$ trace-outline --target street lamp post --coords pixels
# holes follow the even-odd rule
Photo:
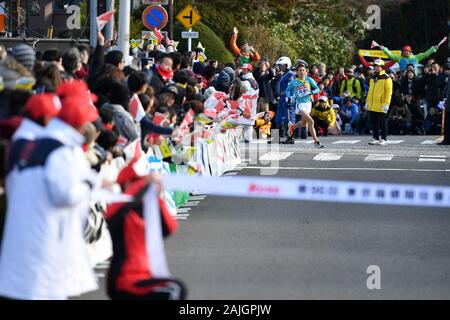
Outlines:
[[[89,36],[90,42],[90,46],[94,48],[96,47],[97,41],[97,19],[96,21],[97,15],[97,0],[90,0],[90,11],[89,9],[90,15],[90,38]]]
[[[127,61],[129,56],[129,51],[130,29],[130,4],[131,6],[130,0],[120,0],[119,25],[119,32],[118,47],[121,52],[122,50],[124,60]]]

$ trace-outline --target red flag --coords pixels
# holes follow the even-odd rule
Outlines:
[[[145,115],[145,111],[137,95],[138,94],[134,94],[130,100],[129,105],[129,111],[135,121],[140,122],[140,121]]]
[[[154,34],[158,40],[158,43],[162,43],[161,42],[164,38],[164,36],[158,31],[159,30],[155,28],[154,33]]]
[[[109,21],[114,16],[115,10],[115,9],[112,10],[107,12],[97,17],[97,21],[98,31],[101,31]]]
[[[154,115],[153,120],[152,122],[156,125],[160,126],[163,121],[165,120],[166,116],[164,114],[157,112]]]

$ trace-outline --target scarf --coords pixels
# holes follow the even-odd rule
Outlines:
[[[172,70],[167,70],[164,68],[159,64],[158,65],[157,63],[156,68],[159,74],[165,83],[172,79],[174,75]]]

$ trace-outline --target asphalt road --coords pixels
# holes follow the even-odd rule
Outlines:
[[[184,281],[189,290],[188,299],[450,299],[450,209],[351,204],[228,198],[201,195],[184,210],[190,217],[180,221],[179,232],[165,242],[170,268],[174,276]],[[304,141],[295,145],[270,145],[255,143],[242,146],[244,164],[230,174],[257,176],[269,174],[279,177],[421,184],[450,186],[450,147],[435,145],[435,137],[391,137],[392,144],[385,146],[368,146],[369,136],[323,137],[324,149],[319,150]],[[367,286],[367,268],[373,265],[379,266],[381,273],[381,289],[369,290]],[[98,291],[81,297],[85,299],[105,299],[104,287]],[[261,168],[272,166],[272,172]],[[98,270],[100,276],[105,272]]]

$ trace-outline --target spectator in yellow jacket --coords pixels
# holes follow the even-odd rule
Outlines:
[[[336,115],[333,109],[328,102],[328,98],[324,96],[319,98],[319,101],[314,107],[310,114],[314,121],[316,132],[321,132],[322,130],[324,136],[328,136],[328,129],[334,126],[336,122]]]
[[[340,86],[340,96],[342,97],[345,91],[349,92],[351,97],[357,96],[360,100],[362,98],[363,88],[360,80],[354,77],[354,70],[350,69],[347,69],[346,74],[347,78],[341,81]]]
[[[266,139],[270,137],[271,131],[271,120],[274,118],[275,114],[273,111],[269,111],[265,112],[262,112],[256,115],[255,124],[254,128],[259,134],[261,138]]]
[[[366,101],[366,106],[368,110],[370,120],[372,124],[373,136],[373,141],[369,142],[370,145],[386,145],[388,127],[387,120],[387,115],[391,101],[393,90],[393,82],[383,69],[384,63],[383,59],[377,59],[374,63],[375,72],[374,75],[370,81],[368,95]],[[381,131],[381,140],[380,137],[380,129]]]

